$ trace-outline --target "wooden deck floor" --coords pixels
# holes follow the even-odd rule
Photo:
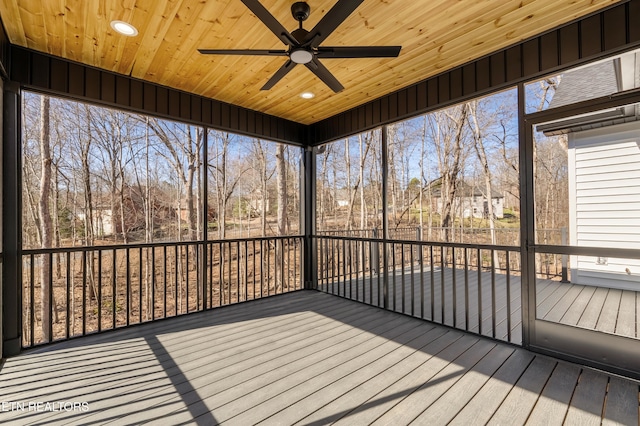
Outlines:
[[[447,268],[436,267],[433,272],[407,269],[390,275],[388,279],[388,309],[518,344],[522,343],[521,328],[522,317],[521,304],[521,284],[519,276],[485,272],[469,271]],[[538,279],[536,285],[537,318],[559,323],[640,339],[640,329],[637,324],[640,318],[640,296],[638,292],[589,286],[542,279]],[[367,277],[362,278],[326,280],[319,286],[320,290],[356,300],[381,306],[383,282],[377,275],[371,279]],[[510,311],[510,324],[506,321]]]
[[[365,424],[543,424],[638,424],[638,383],[532,353],[513,346],[315,291],[298,292],[42,347],[7,360],[0,373],[0,394],[3,402],[0,423],[31,424],[138,424],[147,422],[162,424],[330,424],[358,425]],[[47,411],[46,404],[30,410],[29,403],[87,403],[85,411]]]

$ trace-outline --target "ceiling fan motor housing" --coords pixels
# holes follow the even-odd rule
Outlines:
[[[293,16],[296,20],[301,22],[305,20],[309,17],[310,13],[310,9],[309,5],[305,2],[297,2],[291,5],[291,12]]]
[[[269,90],[293,69],[298,64],[304,65],[317,77],[336,93],[341,91],[345,88],[322,63],[319,59],[374,58],[386,58],[397,57],[400,52],[401,46],[346,46],[334,47],[320,46],[323,41],[365,0],[338,0],[334,5],[318,22],[310,32],[303,28],[303,23],[310,15],[310,6],[305,2],[296,2],[291,5],[291,13],[300,26],[290,33],[258,0],[241,0],[271,31],[280,40],[287,46],[287,50],[259,49],[197,49],[201,54],[215,54],[267,56],[285,56],[289,58],[262,87],[261,90]]]

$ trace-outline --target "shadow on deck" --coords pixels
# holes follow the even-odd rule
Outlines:
[[[516,344],[522,344],[521,276],[460,269],[434,267],[432,272],[427,267],[417,268],[396,271],[388,275],[387,290],[387,309]],[[640,311],[640,299],[638,292],[582,285],[539,278],[536,283],[537,318],[549,321],[635,338],[640,337],[640,330],[636,330]],[[347,276],[321,280],[318,289],[324,292],[381,307],[384,303],[384,278],[382,274],[373,274],[351,279]]]
[[[0,391],[4,401],[14,405],[0,411],[0,422],[63,424],[136,424],[161,421],[168,424],[296,424],[325,424],[335,422],[345,424],[446,424],[493,423],[508,424],[564,422],[580,424],[610,420],[626,424],[638,424],[638,383],[528,352],[517,347],[315,291],[301,291],[41,347],[7,360],[0,373]],[[38,411],[29,409],[28,402],[87,402],[87,410]]]

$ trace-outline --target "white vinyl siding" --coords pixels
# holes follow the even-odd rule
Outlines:
[[[588,131],[571,133],[569,139],[570,201],[571,245],[592,247],[640,249],[640,123],[629,123]],[[571,280],[579,284],[601,285],[615,288],[640,289],[640,259],[599,258],[588,256],[573,256],[571,260],[572,269]]]

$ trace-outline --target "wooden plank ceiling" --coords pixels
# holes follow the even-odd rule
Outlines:
[[[385,59],[324,59],[323,63],[346,88],[342,92],[335,94],[303,66],[296,67],[270,91],[260,91],[261,87],[286,60],[282,57],[230,56],[207,56],[197,53],[196,48],[235,49],[285,49],[284,45],[238,0],[217,1],[209,0],[3,0],[0,4],[0,16],[12,43],[64,58],[307,124],[313,123],[535,35],[618,2],[613,0],[422,0],[408,1],[366,0],[321,44],[325,46],[402,45],[399,58]],[[262,0],[262,4],[290,31],[298,27],[290,12],[291,1]],[[312,14],[303,26],[310,30],[337,0],[308,0]],[[131,22],[139,31],[138,36],[129,38],[118,34],[109,27],[112,19]],[[315,92],[315,99],[305,100],[298,96],[305,91]]]

